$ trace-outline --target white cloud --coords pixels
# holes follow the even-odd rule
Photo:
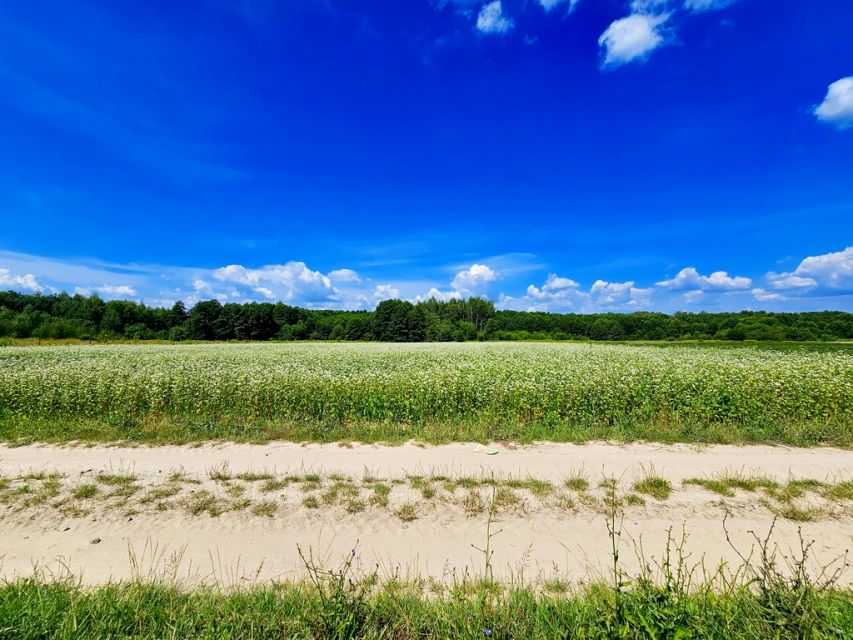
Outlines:
[[[415,302],[426,301],[430,299],[434,299],[438,301],[448,301],[452,299],[458,299],[464,296],[457,291],[442,291],[435,287],[432,287],[425,295],[416,295]]]
[[[569,12],[573,11],[576,6],[581,0],[538,0],[540,4],[547,13],[561,4],[568,4],[568,8]]]
[[[794,271],[779,274],[771,272],[767,274],[767,278],[771,285],[778,289],[808,289],[819,288],[846,291],[853,291],[853,247],[846,247],[844,250],[805,258]]]
[[[751,293],[756,300],[764,302],[769,301],[782,301],[787,299],[784,295],[777,293],[769,292],[762,288],[754,288]]]
[[[213,291],[211,285],[205,281],[201,279],[195,279],[193,282],[193,287],[197,293],[204,293],[212,295]]]
[[[705,296],[705,292],[701,290],[693,290],[687,292],[683,294],[683,300],[689,304],[693,304],[698,302]]]
[[[382,284],[376,286],[373,293],[373,298],[380,301],[388,299],[398,299],[400,296],[400,290],[389,284]]]
[[[498,275],[490,266],[475,263],[468,269],[457,272],[450,286],[456,291],[464,295],[473,295],[483,292],[486,287],[497,279]]]
[[[646,14],[659,13],[666,9],[669,0],[632,0],[630,6],[632,13],[639,14]]]
[[[591,298],[594,304],[600,307],[609,307],[615,305],[626,305],[630,307],[639,307],[649,305],[652,288],[637,288],[634,281],[618,282],[608,282],[599,279],[595,281],[590,290]]]
[[[840,79],[830,84],[826,95],[823,101],[813,109],[814,115],[820,120],[832,124],[841,129],[853,127],[853,76],[848,76]]]
[[[662,28],[668,19],[668,14],[653,15],[642,13],[635,13],[626,17],[613,21],[601,35],[598,42],[605,52],[603,64],[607,66],[619,66],[631,61],[644,61],[653,50],[664,44],[665,40]]]
[[[727,272],[723,271],[714,272],[708,276],[703,276],[693,267],[688,267],[683,269],[672,279],[657,282],[656,286],[677,291],[698,289],[703,291],[712,290],[735,290],[748,288],[753,284],[749,277],[730,277]]]
[[[136,297],[140,294],[134,288],[128,285],[105,285],[95,288],[96,291],[107,296],[116,297]]]
[[[483,33],[490,34],[502,34],[507,32],[512,28],[514,24],[512,19],[506,17],[502,12],[501,0],[495,0],[483,6],[477,18],[476,25],[476,29]]]
[[[527,295],[534,300],[568,300],[576,297],[580,285],[572,279],[558,276],[552,273],[547,278],[541,289],[532,284],[527,287]]]
[[[265,265],[258,269],[250,269],[240,265],[229,265],[213,271],[212,277],[221,282],[247,287],[269,299],[281,299],[288,302],[295,301],[311,302],[334,299],[337,292],[332,286],[330,278],[320,272],[309,269],[304,262],[291,261],[283,264]]]
[[[773,286],[778,289],[805,289],[817,287],[817,281],[812,278],[808,278],[789,274],[776,274],[771,271],[768,275],[768,279]]]
[[[720,10],[736,2],[738,0],[685,0],[684,5],[685,8],[694,12],[698,12]]]
[[[604,310],[644,308],[650,304],[653,288],[637,288],[634,281],[619,282],[595,281],[589,291],[582,290],[577,282],[571,279],[550,274],[541,288],[531,284],[527,287],[526,295],[515,297],[501,294],[498,303],[499,308],[539,311],[563,311],[592,312]]]
[[[4,268],[0,268],[0,286],[6,286],[34,291],[41,291],[43,288],[37,280],[34,274],[30,273],[22,275],[15,275],[8,269]]]
[[[353,270],[344,268],[331,271],[327,274],[331,281],[345,283],[356,283],[361,282],[361,278],[357,272]]]

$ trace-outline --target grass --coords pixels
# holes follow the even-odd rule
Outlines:
[[[351,498],[346,501],[346,511],[351,514],[358,513],[364,511],[366,505],[364,501],[358,498]]]
[[[646,501],[643,497],[633,493],[626,495],[625,498],[625,504],[632,506],[646,506]]]
[[[389,499],[391,488],[385,484],[376,482],[378,483],[372,484],[372,495],[370,499],[371,504],[380,507],[387,507],[389,503]]]
[[[838,501],[847,500],[853,501],[853,480],[848,480],[830,486],[824,487],[824,495],[829,499]]]
[[[789,481],[785,486],[783,490],[785,496],[792,498],[800,497],[804,495],[808,492],[816,492],[820,490],[824,487],[824,483],[814,479],[795,479]]]
[[[223,482],[231,480],[232,476],[228,464],[224,462],[210,468],[208,471],[208,476],[211,480],[218,481],[223,481]]]
[[[418,515],[416,505],[412,502],[405,502],[399,506],[396,512],[396,516],[401,520],[405,522],[409,522],[417,519]]]
[[[253,515],[266,517],[270,518],[274,516],[278,510],[278,505],[275,501],[269,500],[256,503],[251,510]]]
[[[224,507],[216,497],[211,493],[205,490],[200,490],[187,497],[184,503],[187,512],[192,515],[200,515],[206,512],[211,516],[216,517],[225,511]]]
[[[96,475],[96,479],[99,483],[110,486],[127,486],[137,481],[138,479],[135,475],[129,474],[115,474],[104,473]]]
[[[91,510],[69,502],[102,497],[99,509],[123,508],[139,512],[180,507],[192,515],[219,515],[224,512],[249,509],[266,493],[281,490],[285,499],[296,498],[294,504],[310,509],[340,507],[354,515],[368,508],[387,509],[394,513],[394,493],[410,500],[412,491],[418,492],[421,506],[432,504],[452,510],[454,505],[470,517],[480,516],[493,506],[495,511],[513,513],[517,516],[531,510],[555,507],[574,514],[581,510],[603,513],[614,507],[647,507],[647,498],[666,501],[674,490],[670,482],[648,470],[645,476],[633,483],[628,491],[621,491],[618,478],[606,477],[597,482],[598,491],[591,490],[589,480],[579,475],[570,476],[557,486],[546,480],[531,477],[463,476],[454,479],[446,476],[412,476],[380,480],[371,476],[359,479],[336,473],[323,477],[314,474],[277,476],[268,472],[251,475],[213,472],[216,489],[187,492],[180,501],[167,501],[200,481],[183,472],[170,474],[161,484],[143,486],[135,475],[127,474],[99,474],[95,479],[75,486],[60,475],[37,472],[12,478],[0,476],[0,503],[16,510],[50,505],[70,517],[81,517]],[[732,498],[736,491],[762,492],[753,499],[777,516],[793,521],[810,521],[838,516],[853,498],[853,480],[834,482],[792,478],[783,484],[762,476],[751,476],[741,473],[726,473],[716,478],[688,478],[683,481],[684,486],[699,486],[719,495]],[[811,502],[802,501],[806,495],[814,496]],[[828,501],[837,504],[835,509],[829,508]],[[240,480],[241,475],[254,480]]]
[[[76,499],[85,499],[94,497],[98,493],[98,489],[97,485],[90,483],[86,483],[77,486],[72,492],[72,497]]]
[[[762,476],[747,476],[741,473],[725,475],[720,480],[732,489],[739,489],[750,492],[758,491],[758,489],[775,490],[780,486],[778,482],[770,478]]]
[[[494,504],[497,509],[515,509],[523,506],[523,501],[515,490],[507,486],[503,486],[496,489],[494,496]]]
[[[177,495],[181,491],[181,487],[171,483],[164,485],[150,488],[140,500],[140,502],[144,504],[161,500]]]
[[[853,591],[772,585],[758,590],[740,586],[718,593],[704,584],[692,592],[668,585],[654,586],[641,581],[620,589],[599,582],[576,586],[558,578],[546,581],[541,590],[523,586],[510,589],[487,589],[485,585],[422,586],[394,581],[363,589],[345,581],[339,589],[329,585],[330,595],[320,597],[317,587],[301,583],[222,591],[203,587],[188,591],[162,584],[136,582],[85,589],[70,582],[43,583],[30,579],[0,584],[0,617],[3,637],[21,639],[135,638],[141,640],[171,638],[259,640],[263,639],[346,638],[413,640],[444,639],[523,638],[533,640],[560,638],[696,638],[726,640],[763,640],[767,638],[798,638],[845,639],[853,625]]]
[[[683,485],[692,485],[702,487],[710,491],[726,497],[732,497],[736,494],[728,484],[721,480],[708,479],[704,478],[688,478],[683,481]]]
[[[481,515],[486,509],[487,505],[479,490],[475,488],[470,488],[465,494],[461,503],[466,515],[471,516]]]
[[[671,482],[661,476],[651,475],[647,475],[633,484],[633,490],[638,493],[648,495],[660,501],[666,500],[671,496],[672,488]]]
[[[271,480],[275,477],[273,474],[266,472],[260,472],[262,473],[246,471],[238,474],[236,476],[237,479],[247,482],[256,482],[264,480]]]
[[[587,478],[581,475],[577,474],[565,479],[564,484],[565,488],[577,492],[586,492],[589,488],[589,482]]]
[[[182,471],[172,471],[168,477],[168,481],[171,483],[184,484],[199,484],[202,482],[200,480],[190,477],[186,472]]]
[[[814,508],[804,508],[796,505],[789,501],[773,502],[764,500],[764,504],[771,512],[780,517],[796,522],[809,522],[814,521],[820,518],[822,514],[821,510]]]

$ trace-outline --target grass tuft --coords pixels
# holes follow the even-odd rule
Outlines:
[[[276,513],[278,509],[278,503],[272,500],[267,500],[256,503],[252,508],[252,513],[256,516],[273,517]]]
[[[647,475],[647,476],[633,483],[633,489],[635,492],[651,496],[660,501],[666,500],[671,496],[672,490],[672,485],[668,480],[662,477],[653,475]]]

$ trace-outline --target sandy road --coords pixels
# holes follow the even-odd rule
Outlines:
[[[625,569],[633,572],[640,565],[636,555],[640,542],[648,559],[661,557],[668,530],[686,530],[691,562],[705,561],[706,568],[739,559],[726,541],[721,522],[727,510],[734,544],[746,554],[755,543],[751,532],[766,533],[774,517],[753,495],[723,500],[699,487],[680,487],[682,479],[731,472],[771,476],[782,482],[791,477],[835,482],[853,477],[853,452],[843,450],[713,446],[700,448],[683,445],[544,444],[513,447],[498,445],[498,455],[477,454],[469,444],[422,447],[410,444],[397,447],[275,444],[264,445],[207,445],[199,447],[0,447],[0,470],[8,479],[36,471],[59,472],[73,485],[105,472],[130,472],[146,487],[164,482],[170,472],[180,469],[202,482],[192,490],[215,489],[207,471],[226,462],[233,472],[247,471],[342,473],[359,479],[366,473],[387,479],[415,473],[465,476],[536,477],[558,483],[580,469],[591,479],[616,476],[626,487],[650,469],[670,480],[677,489],[669,500],[626,509],[621,544]],[[229,585],[294,578],[304,574],[296,545],[315,550],[332,565],[356,546],[359,563],[366,571],[378,565],[382,574],[421,575],[448,581],[465,573],[480,574],[483,558],[472,546],[484,543],[486,515],[467,516],[453,504],[435,503],[419,508],[418,519],[404,523],[389,509],[368,508],[355,514],[335,505],[309,511],[301,506],[296,488],[270,495],[281,505],[274,517],[254,517],[248,511],[194,516],[180,510],[127,513],[120,509],[98,509],[83,517],[71,517],[48,508],[0,510],[0,578],[31,575],[35,566],[51,575],[69,571],[89,585],[138,576],[176,578],[187,584],[215,581]],[[494,541],[496,577],[581,579],[604,574],[610,561],[606,519],[602,513],[586,509],[568,512],[530,501],[524,508],[499,515]],[[849,508],[803,524],[782,519],[777,522],[774,540],[783,552],[799,546],[797,529],[814,542],[815,567],[831,561],[853,545],[853,518]],[[853,582],[849,571],[844,582]]]

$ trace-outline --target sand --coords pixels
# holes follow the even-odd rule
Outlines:
[[[803,449],[763,446],[747,447],[593,443],[589,444],[495,445],[500,452],[493,457],[474,452],[472,443],[435,446],[305,445],[274,443],[266,445],[219,444],[196,447],[114,447],[0,446],[0,470],[7,478],[33,471],[60,471],[70,480],[92,478],[99,472],[133,472],[143,484],[156,484],[178,469],[211,485],[207,470],[226,462],[233,473],[248,470],[284,473],[303,470],[361,476],[400,477],[409,474],[528,476],[559,482],[580,469],[593,481],[615,475],[626,487],[650,470],[670,480],[677,490],[665,503],[649,499],[645,506],[625,508],[620,545],[622,566],[631,573],[640,567],[639,548],[651,564],[662,557],[669,530],[679,540],[684,531],[691,564],[702,562],[709,573],[723,561],[734,567],[740,560],[722,530],[725,515],[733,544],[745,555],[756,551],[755,536],[764,537],[773,522],[773,514],[750,495],[725,500],[698,487],[681,487],[682,479],[731,472],[770,476],[781,481],[794,477],[836,482],[853,476],[853,452],[831,448]],[[45,577],[69,574],[89,585],[138,577],[174,580],[189,586],[203,582],[232,586],[301,578],[306,573],[296,547],[312,551],[332,567],[355,548],[358,568],[366,572],[378,567],[382,576],[421,577],[450,582],[464,575],[479,576],[484,572],[483,555],[473,547],[485,544],[486,514],[468,517],[458,508],[439,504],[421,507],[416,520],[403,523],[391,510],[371,508],[353,514],[338,506],[307,510],[285,492],[276,497],[282,506],[271,519],[243,512],[192,516],[180,510],[126,514],[119,509],[105,509],[83,517],[69,517],[50,509],[0,512],[0,578],[7,580],[38,573]],[[608,575],[611,545],[605,514],[592,510],[566,511],[530,503],[524,509],[500,514],[493,524],[494,576],[503,580],[589,579]],[[813,540],[813,571],[843,555],[853,542],[853,510],[842,505],[815,522],[800,523],[779,519],[772,539],[783,554],[799,548],[799,530],[806,540]],[[853,584],[849,570],[841,583]]]

